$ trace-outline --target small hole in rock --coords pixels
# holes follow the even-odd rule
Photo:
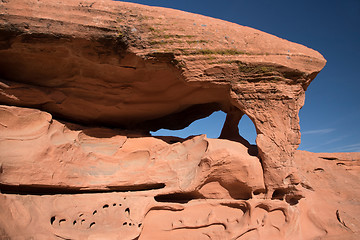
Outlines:
[[[129,226],[132,226],[131,222],[130,224],[129,222]]]
[[[122,206],[122,204],[119,204],[119,206]]]
[[[127,222],[124,222],[123,225],[127,225]]]
[[[79,213],[79,217],[82,217],[83,216],[82,212],[80,215]]]
[[[85,222],[85,219],[83,219],[82,218],[81,223]]]
[[[113,203],[113,206],[116,206],[116,203]]]
[[[294,198],[292,198],[288,200],[288,202],[290,205],[294,205],[298,204],[299,200],[298,202],[298,199]]]
[[[293,206],[294,205],[298,204],[300,199],[303,197],[300,195],[295,195],[293,196],[286,196],[286,202]]]
[[[126,212],[129,214],[130,214],[130,209],[128,208],[126,208],[125,211]]]
[[[336,164],[338,165],[336,166],[344,166],[345,164],[340,162]]]
[[[65,220],[67,219],[61,219],[60,221],[59,219],[59,224],[61,224],[67,221]]]
[[[108,208],[109,206],[110,205],[106,204],[102,207],[104,208]]]
[[[75,219],[73,222],[73,225],[76,225],[77,221]]]
[[[284,200],[284,197],[287,192],[285,189],[277,189],[273,192],[272,199],[272,200],[276,199],[280,200]]]
[[[139,225],[138,223],[138,227],[141,227],[142,226],[141,222]]]
[[[259,195],[263,193],[265,193],[265,189],[260,189],[256,190],[252,193],[255,195]]]
[[[97,211],[96,209],[93,213],[94,216],[97,212]]]
[[[95,222],[92,222],[89,227],[90,229],[94,224],[95,226]]]
[[[52,218],[51,216],[50,222],[52,226],[56,218],[55,217],[54,215]]]

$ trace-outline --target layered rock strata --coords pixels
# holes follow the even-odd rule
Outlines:
[[[174,10],[113,1],[77,1],[7,0],[0,2],[0,149],[0,234],[1,238],[70,239],[289,239],[307,239],[356,233],[357,220],[350,217],[350,202],[342,211],[338,205],[324,205],[311,213],[312,204],[323,203],[310,183],[313,175],[296,171],[298,159],[313,158],[313,162],[320,162],[325,159],[296,152],[300,139],[298,112],[304,103],[305,90],[325,64],[325,59],[316,51],[256,30],[216,19]],[[227,117],[219,139],[209,139],[204,135],[181,139],[173,137],[152,137],[148,132],[160,129],[181,129],[198,119],[203,118],[218,110],[226,111]],[[237,125],[244,114],[250,117],[257,130],[256,146],[250,145],[239,133]]]

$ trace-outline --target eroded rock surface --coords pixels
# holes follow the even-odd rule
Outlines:
[[[250,199],[254,192],[265,192],[261,163],[257,157],[249,155],[248,148],[239,143],[226,140],[214,139],[207,139],[204,135],[195,137],[182,142],[168,143],[163,140],[152,137],[143,137],[114,131],[107,129],[94,129],[72,130],[57,121],[52,119],[50,114],[37,110],[14,107],[0,106],[1,137],[0,150],[0,156],[2,160],[1,182],[3,189],[16,190],[17,186],[24,191],[50,190],[62,192],[81,191],[106,191],[157,190],[158,194],[176,194],[193,195],[197,198],[211,198],[211,193],[203,189],[214,182],[218,183],[218,193],[214,193],[237,199]]]
[[[290,239],[331,239],[340,236],[349,239],[358,236],[359,223],[353,209],[359,205],[359,190],[343,189],[337,180],[331,180],[333,159],[338,159],[340,179],[351,182],[351,186],[357,186],[359,155],[320,155],[296,151],[300,140],[298,112],[304,103],[305,90],[327,61],[317,52],[305,47],[250,28],[211,18],[174,10],[113,1],[76,1],[8,0],[0,2],[0,105],[0,237],[6,239]],[[149,132],[160,128],[179,129],[218,110],[226,111],[227,117],[219,139],[209,139],[204,135],[181,139],[173,137],[152,137]],[[237,125],[244,113],[253,121],[257,132],[256,146],[250,145],[239,133]],[[339,203],[338,192],[345,193],[346,202]],[[345,178],[349,171],[351,178]]]
[[[266,185],[269,189],[288,188],[282,183],[291,171],[291,158],[300,141],[298,113],[304,102],[305,89],[325,64],[324,58],[317,52],[305,47],[250,28],[211,18],[174,10],[142,6],[135,4],[107,1],[88,2],[84,1],[30,1],[12,0],[1,3],[0,29],[1,33],[0,74],[2,79],[0,103],[42,109],[59,118],[79,123],[151,130],[162,128],[177,129],[185,127],[194,120],[207,116],[218,109],[227,112],[236,109],[248,115],[254,123],[258,133],[257,144],[265,172]]]
[[[147,137],[135,132],[97,128],[90,128],[54,120],[50,114],[39,110],[2,105],[0,111],[1,206],[0,228],[2,238],[69,239],[170,239],[318,239],[356,239],[359,224],[357,208],[359,204],[359,190],[352,186],[358,186],[360,159],[360,154],[319,154],[297,151],[293,163],[300,171],[300,179],[286,179],[304,188],[305,199],[287,199],[287,192],[275,191],[271,198],[267,198],[262,169],[259,159],[249,154],[250,149],[237,142],[221,139],[208,139],[205,135],[184,139],[169,137]]]

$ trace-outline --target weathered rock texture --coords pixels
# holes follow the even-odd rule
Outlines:
[[[1,3],[1,30],[0,75],[4,79],[0,101],[5,104],[38,108],[46,111],[59,118],[82,123],[148,130],[163,128],[177,129],[185,127],[194,120],[207,116],[215,110],[240,111],[248,115],[254,123],[258,133],[257,144],[265,172],[266,183],[269,189],[286,188],[282,182],[288,175],[291,158],[300,141],[298,113],[304,102],[304,91],[325,64],[324,58],[317,52],[305,47],[250,28],[211,18],[174,10],[108,1],[89,2],[65,1],[20,1],[12,0]]]
[[[111,1],[75,1],[7,0],[0,2],[0,120],[0,236],[5,239],[165,239],[303,239],[341,237],[350,239],[357,236],[358,222],[353,210],[359,206],[359,190],[351,188],[342,191],[343,185],[331,178],[335,167],[342,168],[335,172],[343,177],[350,171],[351,175],[343,181],[351,181],[351,186],[357,186],[359,155],[339,155],[339,166],[332,166],[334,157],[295,151],[300,141],[298,112],[304,103],[305,90],[327,61],[317,52],[305,47],[250,28],[211,18],[179,11]],[[160,128],[179,129],[218,110],[226,112],[227,116],[220,139],[209,139],[204,136],[196,136],[186,139],[170,137],[151,137],[149,132]],[[244,113],[251,118],[257,130],[256,146],[250,145],[239,133],[237,126]],[[337,192],[341,190],[348,201],[339,206]]]
[[[48,113],[39,110],[1,105],[0,110],[0,182],[0,235],[2,239],[25,239],[31,237],[36,239],[223,239],[356,239],[359,235],[359,207],[360,191],[358,187],[360,163],[360,154],[319,154],[297,151],[293,163],[299,170],[300,179],[286,179],[297,183],[296,187],[303,187],[303,199],[287,198],[286,191],[276,190],[270,199],[266,195],[262,168],[258,158],[249,154],[249,149],[241,143],[219,139],[208,139],[203,135],[184,140],[171,137],[153,138],[128,131],[86,127],[57,121]]]

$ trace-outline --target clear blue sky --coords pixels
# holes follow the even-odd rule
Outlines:
[[[360,0],[267,0],[224,0],[220,1],[210,0],[153,0],[129,0],[131,2],[177,9],[213,17],[255,28],[288,40],[302,44],[318,51],[326,58],[328,62],[325,68],[310,85],[306,93],[306,102],[300,113],[300,121],[302,136],[302,142],[299,149],[315,152],[360,152],[360,23]],[[184,130],[169,132],[161,130],[154,134],[161,135],[168,134],[184,137],[197,134],[204,133],[213,138],[218,137],[225,117],[224,113],[218,112],[207,118],[194,123]],[[240,125],[240,130],[243,136],[253,143],[255,138],[255,131],[250,119],[243,119]]]

